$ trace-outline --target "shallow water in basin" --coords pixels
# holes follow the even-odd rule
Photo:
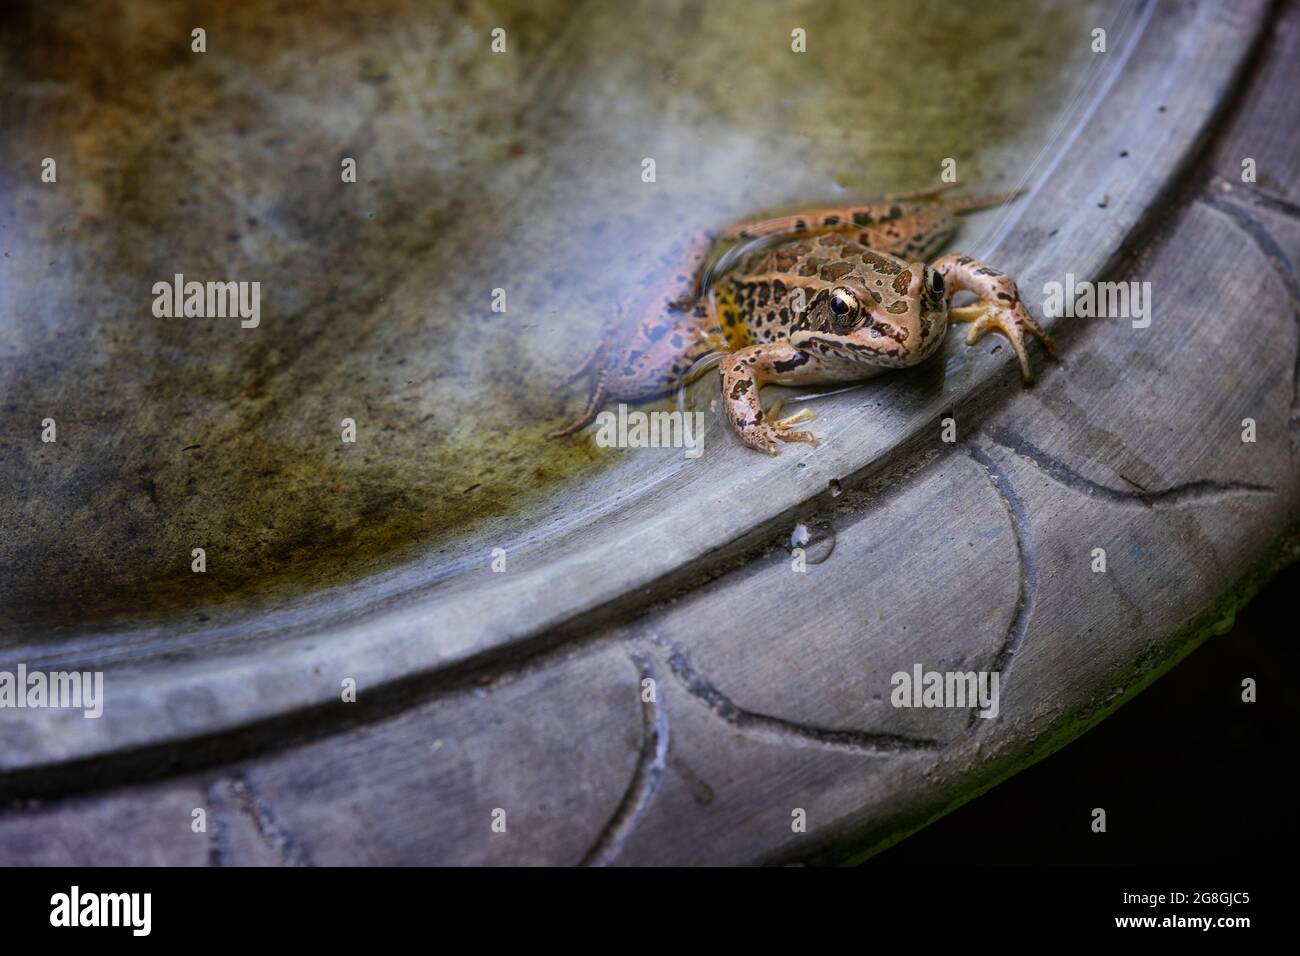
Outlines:
[[[671,251],[689,233],[792,204],[844,201],[934,184],[947,157],[969,190],[1014,186],[1078,87],[1096,7],[1011,1],[973,17],[946,4],[844,3],[577,4],[533,1],[449,8],[412,2],[370,2],[324,17],[307,3],[124,3],[21,6],[0,28],[0,82],[10,92],[0,107],[0,486],[7,504],[0,527],[0,642],[27,642],[89,627],[173,619],[193,621],[350,582],[431,551],[470,547],[485,528],[524,527],[531,512],[617,461],[588,440],[546,441],[545,432],[576,411],[582,396],[557,384],[632,284],[672,272]],[[151,287],[180,273],[188,280],[260,281],[260,325],[248,330],[235,318],[155,318]],[[40,182],[40,160],[57,160],[57,183]],[[190,51],[193,27],[206,29],[207,52]],[[490,52],[493,28],[505,28],[506,53]],[[206,550],[206,573],[191,571],[193,548]],[[791,52],[793,29],[806,30],[806,53]],[[356,160],[357,183],[341,182],[344,159]],[[57,442],[40,441],[44,419],[56,420]],[[343,419],[356,421],[357,442],[341,441]],[[655,182],[643,182],[644,159],[654,159]],[[505,312],[493,311],[495,290],[504,290]]]

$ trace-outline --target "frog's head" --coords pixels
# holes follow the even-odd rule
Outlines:
[[[807,327],[793,333],[790,340],[795,347],[839,356],[871,365],[910,364],[927,354],[931,329],[943,329],[947,308],[943,276],[922,262],[909,263],[880,256],[878,266],[852,271],[815,295],[809,304]]]

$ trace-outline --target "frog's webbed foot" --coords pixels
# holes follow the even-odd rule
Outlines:
[[[1027,335],[1040,340],[1052,358],[1060,359],[1054,342],[1028,314],[1022,304],[1018,303],[1010,309],[987,303],[980,304],[950,310],[950,320],[961,323],[970,322],[966,338],[967,345],[975,345],[988,331],[996,331],[1008,339],[1019,360],[1023,380],[1027,383],[1034,381],[1024,340]]]
[[[1060,359],[1054,341],[1031,316],[1024,305],[1014,281],[1007,276],[967,256],[953,254],[935,261],[934,268],[944,277],[945,295],[950,300],[958,291],[972,291],[981,299],[977,304],[949,309],[949,321],[970,324],[966,339],[967,345],[974,345],[990,331],[997,331],[1011,343],[1019,362],[1023,380],[1027,383],[1034,381],[1026,345],[1026,337],[1037,338],[1054,361]]]
[[[748,347],[725,356],[720,365],[725,408],[732,427],[746,446],[771,455],[779,454],[779,442],[802,442],[817,446],[818,440],[812,433],[795,429],[798,424],[815,419],[815,412],[806,408],[786,418],[778,418],[784,402],[779,401],[765,412],[759,401],[759,393],[762,383],[801,384],[815,374],[817,363],[814,358],[798,351],[789,342],[777,342]]]
[[[740,434],[742,442],[751,448],[774,456],[780,454],[777,442],[804,442],[817,447],[818,439],[811,432],[794,430],[793,426],[799,422],[816,417],[811,411],[805,410],[797,415],[783,420],[755,423],[742,430]]]
[[[784,406],[784,400],[778,400],[763,414],[763,421],[755,423],[750,429],[741,432],[742,441],[748,446],[772,455],[780,454],[776,442],[805,442],[816,447],[818,443],[817,437],[810,432],[794,430],[794,426],[816,419],[816,414],[811,409],[805,408],[794,414],[783,419],[774,420]]]

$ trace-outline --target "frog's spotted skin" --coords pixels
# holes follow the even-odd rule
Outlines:
[[[949,321],[970,322],[969,345],[993,329],[1008,337],[1015,350],[1026,382],[1032,381],[1024,336],[1037,337],[1054,356],[1054,345],[1026,312],[1013,280],[968,256],[947,254],[928,267],[924,260],[955,228],[958,213],[1006,201],[1007,195],[927,202],[938,190],[866,205],[819,210],[732,226],[715,241],[705,236],[690,241],[677,259],[684,267],[667,289],[649,289],[636,306],[638,320],[628,342],[617,348],[621,321],[608,324],[596,349],[570,379],[593,373],[596,381],[583,415],[553,436],[572,434],[589,424],[606,401],[640,401],[663,396],[701,372],[700,360],[711,353],[726,353],[720,364],[724,402],[733,427],[745,445],[776,455],[778,441],[817,442],[810,433],[791,430],[794,424],[814,417],[809,410],[777,422],[762,410],[758,396],[762,384],[808,385],[860,380],[888,368],[913,365],[929,357],[942,342]],[[950,299],[961,290],[975,293],[978,304],[949,310]],[[716,262],[709,272],[710,252],[719,243],[742,243]]]

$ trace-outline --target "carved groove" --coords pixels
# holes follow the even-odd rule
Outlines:
[[[989,440],[1027,460],[1050,479],[1083,495],[1120,506],[1149,508],[1159,505],[1176,505],[1208,502],[1244,494],[1272,494],[1274,489],[1268,486],[1244,482],[1219,482],[1203,480],[1182,483],[1158,490],[1121,491],[1088,479],[1061,460],[1049,455],[1010,429],[991,425],[984,431]]]
[[[1300,207],[1290,201],[1262,190],[1257,185],[1250,189],[1234,189],[1230,196],[1222,197],[1235,204],[1247,205],[1264,209],[1287,218],[1300,221]],[[1211,201],[1216,204],[1219,197],[1211,196]]]
[[[656,634],[649,638],[668,652],[670,669],[686,691],[704,703],[723,721],[749,733],[785,744],[810,744],[830,749],[874,756],[941,749],[938,740],[817,727],[742,709],[694,668],[684,654],[670,642]]]
[[[633,830],[652,801],[666,768],[669,734],[666,709],[658,702],[658,691],[656,687],[653,701],[642,701],[642,720],[643,724],[640,756],[632,778],[619,806],[581,862],[585,866],[606,866],[618,856],[627,837]],[[652,664],[646,655],[633,651],[629,653],[639,672],[638,694],[644,679],[655,680]]]
[[[240,773],[231,780],[230,787],[239,807],[252,821],[264,843],[277,855],[282,865],[295,866],[314,866],[310,857],[276,820],[267,801],[257,792],[245,774]]]
[[[1293,315],[1297,324],[1297,347],[1293,364],[1292,401],[1290,412],[1290,422],[1293,429],[1300,425],[1300,280],[1290,259],[1267,228],[1254,217],[1240,200],[1234,201],[1212,193],[1207,193],[1206,203],[1227,216],[1248,236],[1262,256],[1269,262],[1290,295]],[[1260,193],[1246,192],[1252,204],[1293,219],[1300,218],[1300,209],[1283,200]]]
[[[207,865],[211,867],[219,867],[229,865],[229,852],[227,846],[227,825],[224,809],[225,801],[217,784],[213,783],[206,792],[209,817],[210,832]]]
[[[1038,587],[1038,573],[1030,542],[1028,513],[1009,478],[994,459],[980,446],[973,444],[967,446],[967,451],[974,461],[982,467],[1005,508],[1017,550],[1019,571],[1019,589],[1016,609],[1008,628],[1007,634],[994,660],[993,670],[998,673],[1000,686],[1004,688],[1011,664],[1023,644],[1027,632],[1028,622],[1037,599]],[[978,708],[971,708],[970,723],[974,725]]]

